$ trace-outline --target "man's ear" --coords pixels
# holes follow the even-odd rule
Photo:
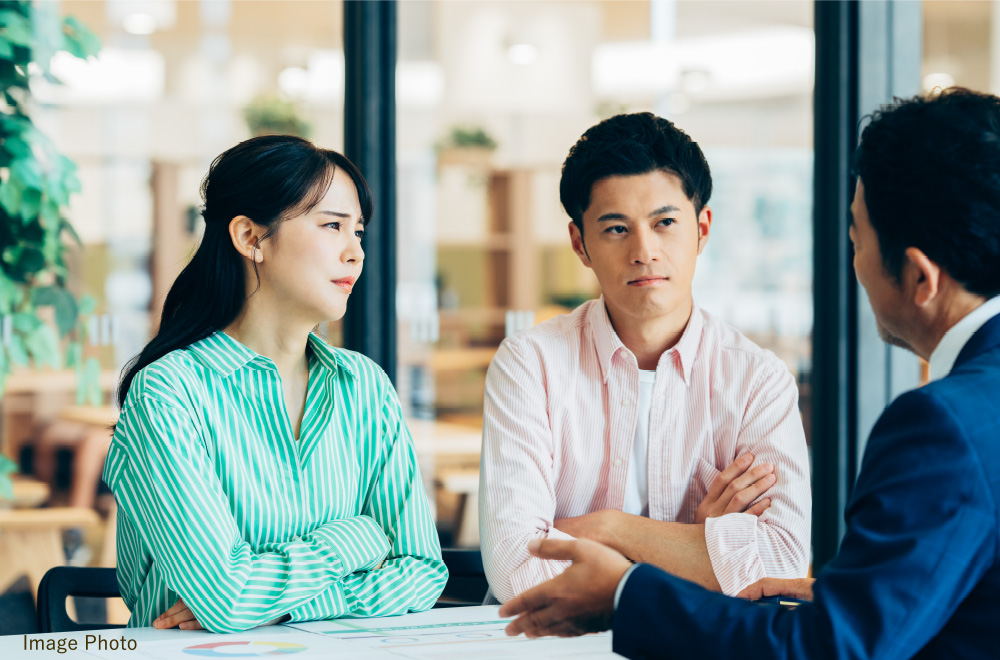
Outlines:
[[[256,224],[248,217],[244,215],[238,215],[232,219],[229,225],[229,233],[234,246],[241,255],[250,260],[257,263],[263,263],[263,253],[260,247],[260,241],[265,229]]]
[[[698,219],[698,254],[700,255],[708,241],[712,219],[712,209],[706,205],[699,214]]]
[[[920,249],[913,247],[908,247],[905,251],[906,260],[903,267],[904,285],[907,291],[911,291],[913,302],[920,307],[925,306],[934,300],[941,286],[942,268],[934,262]]]
[[[574,221],[568,222],[568,228],[571,240],[572,247],[574,251],[583,264],[588,268],[593,268],[583,239],[582,233]]]

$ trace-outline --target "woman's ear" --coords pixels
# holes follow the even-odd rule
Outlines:
[[[264,230],[245,215],[238,215],[232,219],[229,225],[229,233],[234,246],[241,255],[254,262],[259,263],[263,262],[263,254],[260,248],[260,240]]]

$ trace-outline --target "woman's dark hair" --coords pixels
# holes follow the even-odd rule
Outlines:
[[[233,245],[228,226],[234,217],[243,215],[267,229],[264,238],[274,235],[283,219],[306,213],[324,198],[338,167],[348,174],[356,187],[364,224],[372,220],[373,204],[369,188],[358,168],[344,156],[334,151],[319,148],[303,138],[284,135],[270,135],[249,139],[229,149],[215,159],[201,185],[205,226],[204,236],[192,259],[175,280],[166,297],[157,334],[124,369],[118,392],[118,404],[123,407],[131,382],[141,369],[172,351],[194,343],[229,325],[238,315],[247,298],[244,258]]]
[[[873,113],[863,131],[855,156],[855,169],[862,182],[869,219],[877,235],[885,270],[899,280],[907,247],[917,247],[971,293],[988,297],[1000,294],[1000,98],[962,88],[951,88],[939,94],[899,100]]]
[[[583,214],[590,205],[592,188],[595,182],[606,177],[640,175],[655,171],[663,171],[677,176],[681,181],[685,193],[699,214],[711,196],[712,182],[709,166],[698,144],[668,120],[647,112],[618,115],[605,120],[588,129],[571,149],[563,165],[560,183],[560,196],[563,207],[581,232]]]

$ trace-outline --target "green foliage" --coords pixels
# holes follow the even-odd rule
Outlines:
[[[453,126],[450,130],[447,138],[439,146],[442,148],[482,148],[490,150],[494,150],[498,146],[496,141],[482,127],[474,126]]]
[[[0,500],[7,500],[9,501],[14,499],[13,485],[11,479],[11,475],[17,472],[17,463],[0,454]]]
[[[260,96],[254,100],[243,109],[244,118],[253,136],[276,134],[294,135],[308,139],[311,133],[311,126],[299,114],[298,108],[293,102],[274,96]]]
[[[61,50],[83,59],[96,55],[101,46],[97,37],[74,17],[61,18],[56,12],[58,5],[50,2],[0,1],[0,198],[0,327],[3,331],[0,349],[0,396],[12,366],[63,366],[63,347],[66,346],[66,362],[87,376],[93,368],[82,364],[82,342],[87,330],[80,315],[93,312],[93,302],[77,301],[67,286],[68,272],[65,257],[71,240],[79,246],[80,239],[64,216],[71,195],[81,189],[74,162],[57,151],[55,145],[36,128],[30,117],[32,102],[30,77],[36,73],[50,78],[49,67],[52,56]]]

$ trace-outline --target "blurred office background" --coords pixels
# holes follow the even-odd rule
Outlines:
[[[852,3],[799,1],[621,0],[503,1],[405,0],[394,3],[396,42],[394,126],[394,208],[376,207],[375,224],[386,222],[394,236],[394,265],[393,300],[381,300],[383,334],[394,338],[394,350],[377,357],[394,377],[410,425],[444,545],[477,547],[476,500],[484,379],[487,366],[504,335],[562,313],[599,294],[595,279],[571,251],[558,189],[560,166],[569,148],[586,128],[615,113],[649,110],[673,120],[702,146],[712,167],[714,224],[694,280],[695,302],[779,355],[798,380],[801,412],[810,442],[818,442],[813,408],[833,399],[865,398],[858,385],[874,372],[902,373],[895,383],[919,383],[920,365],[914,360],[866,357],[865,300],[842,278],[838,301],[815,300],[814,273],[826,239],[814,234],[816,190],[814,171],[819,113],[815,113],[817,57],[834,57],[820,42],[817,18],[835,4],[854,19],[855,38],[840,47],[862,52],[875,41],[862,28],[883,23],[892,5],[917,17],[906,34],[917,42],[883,47],[914,54],[910,61],[909,92],[956,84],[1000,92],[1000,2],[862,2],[884,10],[873,19]],[[200,238],[198,185],[216,154],[257,132],[299,132],[325,147],[345,151],[345,107],[349,105],[344,1],[75,0],[52,3],[89,26],[104,42],[99,57],[88,62],[57,56],[51,71],[63,84],[36,79],[34,121],[78,167],[83,191],[73,197],[69,217],[84,242],[71,263],[75,290],[97,298],[95,341],[85,351],[101,361],[105,405],[76,405],[72,372],[26,369],[11,376],[2,404],[0,450],[20,464],[15,507],[80,511],[56,522],[41,515],[25,534],[43,535],[50,550],[24,563],[10,546],[0,583],[0,634],[32,632],[32,596],[40,570],[59,562],[113,566],[114,501],[97,481],[115,412],[110,398],[120,368],[149,338],[167,289]],[[831,311],[845,319],[846,370],[821,402],[814,397],[814,321]],[[871,415],[857,402],[845,404],[848,427],[829,436],[848,463],[837,465],[831,511],[842,505]],[[341,322],[319,329],[335,345],[346,340]],[[813,453],[814,467],[826,470],[828,454]],[[814,525],[837,527],[837,519],[820,514]],[[840,250],[833,259],[848,273],[849,255]],[[0,543],[13,538],[0,521]],[[385,268],[370,257],[365,272]],[[892,53],[881,53],[873,66],[883,66]],[[128,615],[111,606],[110,620]]]

